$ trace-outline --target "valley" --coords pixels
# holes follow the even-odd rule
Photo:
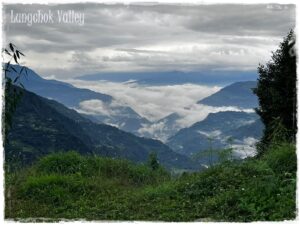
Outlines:
[[[211,148],[209,138],[213,139],[212,144],[214,148],[221,149],[229,147],[228,138],[233,140],[230,147],[234,148],[235,157],[240,158],[255,155],[255,144],[262,134],[263,126],[258,117],[254,112],[254,108],[258,105],[257,100],[252,91],[257,82],[251,81],[239,82],[220,88],[201,86],[188,86],[188,84],[173,87],[180,88],[192,88],[189,95],[181,97],[187,100],[188,106],[183,102],[175,108],[176,112],[172,112],[166,116],[155,120],[142,116],[133,109],[135,105],[116,99],[119,95],[113,97],[107,93],[102,93],[98,91],[88,89],[86,84],[79,88],[78,81],[73,83],[77,86],[61,81],[44,79],[32,70],[29,70],[28,77],[20,80],[26,89],[48,99],[54,100],[80,113],[82,117],[93,122],[100,127],[106,124],[120,129],[140,137],[152,138],[161,141],[174,151],[192,158],[192,155]],[[164,88],[171,90],[171,86],[162,86],[159,89],[154,86],[144,86],[144,88],[150,87],[145,94],[151,95]],[[122,96],[125,100],[127,98],[126,93],[131,94],[135,89],[136,85],[132,90],[127,86],[129,92],[124,92]],[[155,117],[164,111],[159,108],[155,111],[155,100],[152,109],[158,114]],[[201,94],[201,87],[205,90],[210,90],[211,95]],[[161,96],[166,96],[166,101],[173,98],[164,94]],[[195,120],[195,114],[200,114],[199,120]],[[150,104],[151,102],[140,101],[140,104]],[[13,79],[15,75],[13,73],[10,75]],[[200,125],[205,124],[206,129]],[[144,154],[143,161],[147,157]],[[208,163],[205,159],[202,163]],[[197,87],[200,91],[195,92]],[[21,69],[16,66],[16,70]],[[125,81],[122,85],[127,85]],[[141,91],[143,87],[138,88]],[[102,90],[106,92],[107,88]],[[227,124],[227,122],[230,126],[230,130]],[[196,129],[199,123],[200,127]],[[200,97],[202,100],[197,101]]]

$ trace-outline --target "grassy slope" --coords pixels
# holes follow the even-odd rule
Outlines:
[[[6,218],[46,217],[55,218],[81,218],[93,220],[141,220],[182,221],[206,220],[229,221],[278,220],[295,219],[296,207],[296,168],[297,162],[294,144],[282,144],[281,146],[273,147],[262,159],[253,159],[242,162],[225,163],[198,173],[190,174],[184,173],[181,177],[173,178],[162,169],[153,171],[146,166],[132,164],[127,161],[96,157],[84,157],[74,153],[67,153],[51,155],[42,159],[33,167],[16,175],[6,175],[6,203],[5,214]]]

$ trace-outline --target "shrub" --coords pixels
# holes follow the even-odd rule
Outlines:
[[[296,150],[295,145],[287,143],[283,143],[283,144],[271,146],[264,158],[270,167],[274,172],[282,174],[287,173],[296,173],[297,167],[297,161]]]
[[[59,174],[70,174],[79,173],[87,166],[85,158],[84,158],[77,153],[72,151],[65,153],[54,153],[44,157],[39,160],[36,166],[37,170],[38,173],[45,174],[50,174],[54,173]]]
[[[25,198],[43,203],[47,203],[53,205],[52,206],[65,204],[67,200],[68,201],[72,200],[72,197],[79,195],[84,192],[85,186],[83,180],[78,177],[71,176],[49,175],[39,176],[29,177],[22,186],[21,193],[20,191],[21,196]]]
[[[171,221],[247,221],[278,220],[294,219],[296,214],[296,161],[295,146],[288,144],[281,144],[272,147],[263,157],[231,162],[213,166],[201,172],[186,173],[181,176],[171,178],[169,173],[161,168],[153,170],[148,165],[136,164],[124,160],[90,156],[81,156],[75,153],[61,153],[48,156],[40,160],[35,167],[11,177],[9,183],[12,187],[12,194],[11,198],[15,203],[6,212],[11,217],[32,217],[71,218],[85,218],[96,220],[154,220]]]

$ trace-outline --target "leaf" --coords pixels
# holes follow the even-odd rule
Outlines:
[[[10,68],[15,72],[18,73],[16,69],[13,67]]]
[[[19,64],[17,58],[16,54],[14,54],[13,57],[14,57],[14,61],[18,64]]]
[[[20,59],[20,55],[18,50],[17,49],[16,54],[17,58]]]
[[[14,53],[14,45],[11,43],[9,43],[9,46],[12,52],[13,51]]]
[[[20,77],[21,76],[18,76],[14,79],[13,83],[16,83],[17,81]]]
[[[23,56],[25,56],[25,54],[24,54],[20,51],[18,49],[18,53]]]
[[[26,77],[25,75],[26,79],[28,76],[27,67],[25,67],[25,71]]]
[[[4,49],[5,53],[11,56],[11,53],[6,49]]]
[[[22,73],[25,67],[23,66],[21,69],[19,74],[23,74]]]

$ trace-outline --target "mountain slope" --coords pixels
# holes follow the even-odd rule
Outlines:
[[[77,107],[79,103],[86,100],[95,99],[105,102],[109,102],[112,101],[112,97],[108,95],[95,92],[91,91],[92,90],[76,88],[70,84],[54,80],[50,80],[44,79],[32,70],[28,68],[27,71],[28,76],[21,76],[19,82],[23,84],[26,89],[39,95],[43,97],[55,100],[69,107]],[[16,77],[16,73],[12,71],[9,73],[9,77],[13,79]],[[16,65],[12,66],[18,71],[20,71],[20,66]]]
[[[26,89],[39,95],[46,98],[52,99],[61,103],[70,108],[74,108],[84,113],[88,113],[82,105],[82,103],[92,101],[98,101],[104,107],[109,111],[114,112],[111,115],[103,114],[100,112],[89,114],[86,116],[91,118],[100,123],[112,124],[118,127],[123,130],[134,133],[145,124],[150,123],[147,119],[142,117],[131,108],[127,106],[116,105],[113,98],[109,95],[104,94],[96,92],[86,89],[77,88],[67,83],[59,81],[54,80],[50,80],[44,79],[32,70],[28,69],[27,77],[22,75],[19,82],[23,84]],[[14,80],[16,73],[11,70],[9,76]],[[20,66],[14,65],[15,70],[20,71]]]
[[[256,81],[246,81],[244,82],[237,82],[227,86],[222,89],[214,94],[210,95],[197,103],[200,104],[212,106],[217,107],[228,106],[232,106],[245,109],[250,109],[258,106],[258,101],[256,96],[252,92],[251,88],[256,86]],[[137,131],[142,136],[159,139],[165,142],[169,138],[174,135],[183,127],[178,126],[178,121],[184,119],[176,113],[173,113],[151,124],[146,124]]]
[[[198,104],[202,104],[212,106],[234,106],[244,108],[254,108],[258,106],[258,103],[257,96],[253,94],[251,89],[255,87],[256,87],[256,81],[247,81],[245,82],[237,82],[225,87],[216,93],[206,98],[205,98],[198,102]]]
[[[10,163],[19,162],[26,165],[31,163],[41,156],[48,154],[52,152],[63,151],[74,149],[83,154],[92,153],[92,143],[89,137],[85,134],[80,126],[73,120],[62,114],[57,112],[54,108],[47,104],[47,100],[39,97],[32,93],[25,91],[14,115],[13,124],[8,136],[9,144],[5,146],[5,155],[6,161]]]
[[[213,113],[209,114],[207,118],[200,122],[195,123],[191,127],[183,129],[176,133],[173,137],[169,138],[167,144],[176,152],[190,156],[198,154],[207,150],[211,147],[215,149],[223,149],[229,145],[228,140],[231,137],[233,141],[232,145],[239,145],[239,149],[235,150],[241,150],[242,146],[249,147],[247,140],[256,140],[260,138],[262,134],[263,126],[258,115],[254,113],[236,112],[227,111],[225,112]]]
[[[161,164],[169,168],[194,169],[199,167],[186,157],[174,152],[167,146],[160,142],[155,140],[137,137],[134,135],[120,130],[114,127],[102,124],[97,124],[92,122],[88,119],[83,117],[74,110],[69,109],[59,103],[52,100],[46,99],[25,90],[24,94],[15,114],[14,119],[13,126],[9,136],[9,143],[5,148],[5,156],[9,163],[19,159],[25,164],[29,164],[41,156],[56,151],[62,151],[75,150],[83,154],[97,154],[111,157],[124,158],[137,162],[145,162],[152,151],[157,153],[158,158]]]

